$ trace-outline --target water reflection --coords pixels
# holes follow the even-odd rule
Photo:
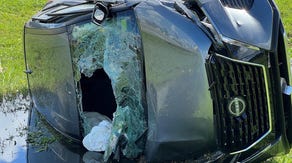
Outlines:
[[[30,121],[28,131],[28,141],[27,158],[27,162],[32,163],[46,162],[63,163],[67,162],[74,163],[100,163],[104,162],[102,153],[94,152],[87,151],[81,144],[74,142],[68,139],[59,133],[49,125],[43,117],[34,109],[32,109]],[[119,162],[131,163],[138,162],[135,160],[129,160],[121,158]],[[117,162],[112,160],[109,162]]]
[[[29,126],[28,138],[27,161],[31,163],[48,162],[65,162],[76,163],[83,162],[82,159],[83,153],[85,153],[85,149],[79,144],[73,142],[61,135],[49,125],[41,115],[33,109],[32,110]]]
[[[32,163],[49,162],[59,163],[64,162],[76,163],[83,162],[103,162],[103,155],[99,153],[86,151],[80,144],[73,142],[61,135],[51,127],[48,124],[40,114],[30,107],[30,98],[20,94],[15,97],[3,97],[0,101],[0,122],[1,126],[0,131],[0,163],[17,162],[23,163],[28,162]]]
[[[0,162],[26,162],[26,141],[25,141],[27,130],[28,117],[29,113],[30,101],[29,97],[25,97],[20,94],[13,98],[11,97],[4,97],[0,101],[0,125],[1,123],[0,132]]]
[[[1,123],[0,132],[0,162],[6,163],[10,162],[23,163],[27,162],[32,163],[48,162],[61,163],[69,162],[72,163],[99,163],[103,162],[103,154],[101,153],[87,151],[80,143],[73,142],[57,132],[56,130],[51,127],[41,115],[30,106],[30,98],[20,94],[15,97],[5,97],[0,100],[0,125]],[[134,160],[125,160],[121,159],[120,162],[138,162]]]

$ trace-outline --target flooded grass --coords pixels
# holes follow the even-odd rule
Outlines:
[[[71,143],[70,139],[64,139],[65,137],[63,136],[52,127],[51,127],[42,115],[35,110],[33,108],[30,119],[29,129],[27,133],[27,140],[26,138],[27,143],[29,146],[33,146],[36,150],[36,152],[40,152],[45,151],[49,148],[49,145],[57,141],[63,141],[61,142]]]
[[[11,95],[0,98],[0,123],[2,127],[0,129],[0,162],[27,162],[27,144],[34,147],[37,150],[34,152],[39,152],[46,151],[51,143],[61,140],[61,135],[54,130],[45,120],[41,115],[36,112],[33,112],[34,116],[34,122],[28,127],[29,122],[29,118],[32,110],[31,101],[30,97],[22,94],[18,94],[15,96]]]
[[[27,95],[19,94],[15,96],[11,95],[5,96],[3,96],[1,101],[0,99],[0,112],[4,114],[12,113],[16,113],[18,111],[23,111],[25,112],[29,110],[31,106],[31,101],[29,96]]]
[[[19,161],[26,162],[25,158],[26,148],[26,138],[28,127],[27,128],[30,105],[30,100],[29,96],[25,96],[21,94],[19,94],[14,97],[10,96],[2,97],[0,104],[0,123],[2,127],[0,129],[0,162],[13,162],[17,160]]]
[[[21,161],[22,159],[25,163],[25,155],[20,153],[25,153],[26,149],[26,141],[25,141],[28,128],[27,129],[28,118],[30,107],[30,100],[29,96],[24,96],[23,94],[19,94],[14,97],[12,95],[3,97],[0,101],[0,122],[1,126],[0,131],[0,162],[13,162],[17,160]]]

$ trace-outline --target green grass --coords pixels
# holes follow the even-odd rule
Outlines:
[[[25,22],[40,9],[45,4],[47,0],[1,0],[0,3],[1,10],[0,11],[0,97],[4,94],[13,94],[19,92],[24,92],[27,88],[26,80],[26,76],[23,72],[25,69],[23,50],[23,27]]]
[[[289,154],[275,157],[271,158],[266,161],[263,162],[265,163],[291,163],[292,161],[292,153],[290,152]]]
[[[283,20],[283,23],[287,33],[289,45],[289,49],[288,50],[291,57],[292,55],[292,5],[291,0],[275,0],[276,4],[277,4],[279,9],[281,12],[281,16]]]

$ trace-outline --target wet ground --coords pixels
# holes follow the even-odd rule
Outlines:
[[[30,163],[49,162],[85,162],[94,160],[90,157],[94,157],[95,162],[103,157],[98,155],[89,153],[84,157],[86,151],[78,144],[72,142],[62,136],[47,124],[40,114],[38,114],[35,110],[31,108],[30,102],[30,98],[22,95],[18,95],[15,97],[8,97],[2,98],[0,105],[0,163],[12,162],[21,163],[32,162]]]
[[[30,107],[30,101],[29,97],[25,97],[22,95],[18,95],[15,97],[7,97],[0,99],[0,113],[0,126],[1,124],[0,131],[0,162],[26,162],[26,149],[27,151],[26,142],[26,135],[28,128],[27,126]]]
[[[10,162],[17,163],[47,163],[45,162],[63,163],[67,162],[74,163],[92,163],[103,162],[103,154],[100,153],[87,151],[82,145],[66,138],[53,129],[40,114],[30,107],[30,98],[22,95],[18,95],[14,97],[1,98],[0,103],[0,163],[6,163]],[[119,160],[122,162],[137,162],[130,160]]]

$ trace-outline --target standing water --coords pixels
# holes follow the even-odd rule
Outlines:
[[[73,142],[60,134],[53,129],[40,114],[31,107],[31,102],[30,97],[20,94],[14,97],[3,97],[0,102],[0,163],[25,163],[54,162],[63,163],[67,162],[74,163],[103,162],[103,155],[96,152],[89,152],[79,143]]]
[[[1,124],[0,131],[0,162],[26,162],[26,138],[28,119],[30,107],[30,100],[29,96],[25,97],[21,94],[19,94],[15,97],[4,97],[0,101],[0,126]]]

